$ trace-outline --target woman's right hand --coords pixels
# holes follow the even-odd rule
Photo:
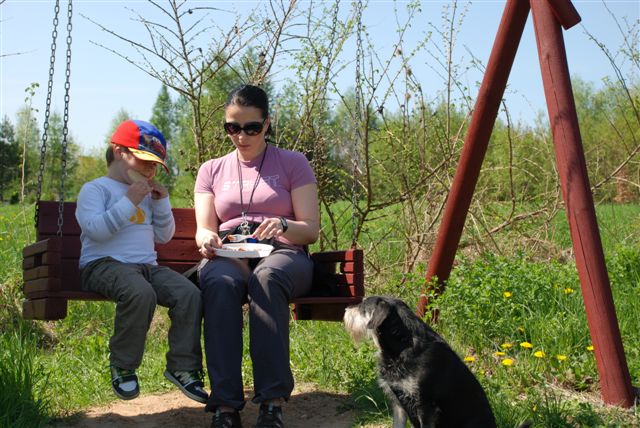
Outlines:
[[[215,248],[220,248],[222,245],[222,241],[219,236],[215,233],[209,233],[203,237],[202,241],[202,245],[200,247],[200,254],[204,257],[210,259],[215,256]]]

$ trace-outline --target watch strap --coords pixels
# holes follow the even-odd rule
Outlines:
[[[282,226],[282,230],[284,234],[287,231],[288,227],[288,223],[287,219],[283,217],[279,217]]]

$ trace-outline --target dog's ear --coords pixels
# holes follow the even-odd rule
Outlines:
[[[367,324],[367,328],[374,330],[378,328],[387,317],[390,311],[390,307],[387,301],[381,300],[376,301],[376,307],[373,312],[372,317]]]

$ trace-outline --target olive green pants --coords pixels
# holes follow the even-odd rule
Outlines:
[[[114,324],[114,331],[109,343],[110,363],[124,369],[135,369],[139,367],[143,356],[146,337],[157,304],[168,307],[171,324],[168,334],[169,349],[166,355],[168,371],[202,369],[202,353],[200,343],[202,316],[202,308],[200,290],[186,278],[172,269],[158,265],[122,263],[110,257],[105,257],[88,263],[81,271],[81,283],[84,290],[91,291],[104,295],[116,303],[116,312]]]

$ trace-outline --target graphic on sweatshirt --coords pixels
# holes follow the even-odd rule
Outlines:
[[[133,223],[138,224],[143,224],[146,218],[145,212],[140,207],[136,207],[136,212],[134,215],[130,217],[130,221]]]

